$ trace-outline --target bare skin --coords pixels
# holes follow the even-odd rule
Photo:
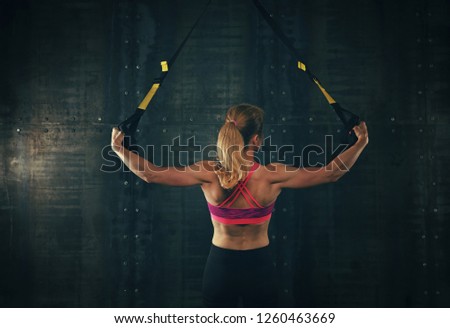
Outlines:
[[[267,206],[276,200],[283,188],[303,188],[336,181],[352,167],[361,153],[368,143],[368,134],[366,124],[363,122],[354,128],[358,140],[354,145],[338,156],[326,166],[319,168],[298,168],[278,163],[272,163],[265,166],[259,166],[248,181],[247,186],[250,192],[262,206]],[[111,143],[112,148],[122,160],[135,174],[148,183],[157,183],[175,186],[185,186],[200,185],[208,202],[214,205],[220,204],[228,195],[220,185],[218,178],[213,170],[214,161],[201,161],[185,167],[159,167],[122,147],[123,133],[114,128],[112,132]],[[269,221],[260,224],[238,225],[224,224],[211,219],[214,229],[212,243],[219,247],[237,250],[245,250],[259,248],[269,244],[268,231]],[[261,136],[255,135],[251,139],[248,153],[243,157],[247,160],[253,162],[255,150],[262,144]],[[230,208],[248,208],[249,206],[241,194]]]

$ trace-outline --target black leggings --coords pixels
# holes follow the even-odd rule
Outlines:
[[[204,271],[202,293],[203,291],[203,302],[206,307],[238,307],[241,299],[243,307],[277,307],[277,293],[275,272],[275,268],[273,264],[269,246],[250,250],[234,250],[226,249],[211,245],[210,251]]]

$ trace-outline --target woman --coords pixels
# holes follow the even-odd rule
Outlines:
[[[236,307],[241,299],[244,307],[275,307],[277,293],[274,268],[269,251],[268,228],[272,210],[276,200],[283,188],[302,188],[336,181],[350,169],[368,143],[368,133],[364,121],[353,129],[359,140],[326,166],[319,168],[298,168],[278,163],[272,163],[264,166],[255,161],[254,154],[263,142],[263,110],[255,106],[247,104],[240,104],[229,109],[224,123],[219,132],[217,144],[218,161],[201,161],[185,167],[159,167],[122,147],[123,134],[114,127],[111,142],[112,148],[131,171],[147,182],[178,186],[200,185],[204,193],[209,208],[214,229],[211,247],[204,272],[203,283],[203,300],[207,307]]]

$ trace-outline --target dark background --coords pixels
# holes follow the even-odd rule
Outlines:
[[[190,28],[207,0],[109,1],[57,0],[25,1],[1,0],[0,13],[0,155],[0,306],[9,307],[201,307],[201,277],[213,232],[206,203],[199,187],[182,188],[146,184],[128,173],[108,173],[100,171],[109,142],[111,128],[132,113],[160,71],[160,60],[168,60]],[[269,230],[280,282],[280,307],[450,307],[449,174],[444,173],[450,156],[449,146],[450,5],[447,0],[403,1],[381,0],[310,1],[266,0],[262,1],[302,53],[307,64],[339,103],[362,116],[369,126],[370,144],[350,173],[336,183],[303,190],[284,190],[278,200]],[[139,144],[160,147],[179,135],[183,144],[193,135],[198,145],[214,144],[228,105],[244,102],[257,104],[266,111],[264,132],[277,145],[294,144],[296,155],[309,143],[323,144],[325,134],[336,134],[342,127],[316,87],[296,68],[296,64],[249,1],[214,0],[140,123]],[[171,159],[156,153],[153,159],[157,165],[171,165]]]

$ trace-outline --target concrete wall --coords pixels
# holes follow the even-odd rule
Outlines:
[[[160,72],[159,61],[170,58],[207,1],[93,1],[71,0],[18,1],[6,0],[0,4],[0,60],[0,218],[0,306],[8,307],[201,307],[201,276],[213,233],[206,204],[199,186],[187,188],[147,185],[128,172],[106,172],[100,167],[111,164],[108,146],[111,128],[131,114]],[[449,260],[449,176],[444,172],[450,156],[448,149],[450,116],[446,97],[449,93],[449,3],[443,0],[411,1],[314,1],[263,1],[304,56],[304,60],[336,99],[368,122],[370,145],[351,172],[335,184],[300,190],[284,190],[278,199],[270,230],[280,283],[280,307],[450,307]],[[214,143],[228,105],[244,102],[260,105],[266,112],[265,134],[276,145],[293,145],[297,156],[307,144],[324,145],[326,133],[338,136],[343,128],[316,87],[296,67],[296,63],[249,1],[214,1],[142,119],[138,139],[140,146],[154,145],[155,153],[145,155],[159,165],[173,165],[174,158],[159,152],[175,138],[187,146],[190,137],[203,147]],[[201,157],[180,155],[185,165]],[[276,157],[264,156],[262,162],[277,161]]]

